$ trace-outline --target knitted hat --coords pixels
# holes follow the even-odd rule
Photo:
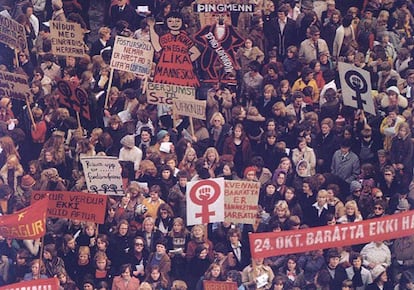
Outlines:
[[[243,173],[244,173],[243,175],[245,176],[249,173],[247,172],[254,171],[255,174],[257,170],[256,167],[252,166],[247,166],[249,167],[246,167]]]
[[[168,133],[169,135],[168,131],[164,130],[160,130],[157,134],[157,141],[159,141],[163,139]]]
[[[127,135],[123,137],[120,141],[121,144],[126,147],[130,149],[134,147],[135,145],[135,139],[133,135]]]
[[[351,193],[355,192],[357,190],[361,190],[362,188],[361,182],[360,184],[359,182],[354,180],[355,181],[352,181],[350,185],[350,189]]]
[[[397,207],[398,210],[408,210],[410,209],[410,205],[407,199],[400,199],[400,200]]]
[[[21,187],[24,188],[28,188],[33,186],[36,182],[34,178],[32,176],[28,175],[24,175],[21,180]]]
[[[400,95],[400,91],[399,90],[396,86],[392,86],[386,89],[387,93],[392,92],[394,92],[398,95]]]
[[[385,265],[379,264],[381,265],[377,265],[371,270],[371,274],[374,281],[379,277],[386,271],[386,267],[383,266]]]

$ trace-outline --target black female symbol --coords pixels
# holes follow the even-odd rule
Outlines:
[[[215,182],[211,180],[203,180],[198,182],[192,187],[189,194],[190,198],[193,202],[201,207],[201,213],[196,213],[195,216],[196,218],[201,217],[203,224],[209,223],[210,217],[215,215],[215,211],[209,211],[209,205],[214,203],[218,199],[220,195],[220,186]]]
[[[363,75],[358,72],[354,70],[350,70],[345,73],[345,80],[347,84],[351,89],[355,91],[356,96],[352,96],[352,100],[356,100],[358,109],[364,109],[363,106],[366,102],[362,97],[361,95],[367,92],[368,88],[368,84]]]

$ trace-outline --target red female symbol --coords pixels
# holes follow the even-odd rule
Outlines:
[[[218,199],[220,195],[220,186],[215,182],[211,180],[203,180],[198,182],[192,187],[189,193],[190,198],[193,202],[201,207],[201,213],[196,213],[195,216],[196,218],[201,217],[202,219],[202,223],[209,223],[209,217],[215,215],[215,211],[209,211],[209,205],[214,203]]]

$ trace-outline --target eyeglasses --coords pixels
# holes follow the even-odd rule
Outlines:
[[[383,207],[377,206],[373,208],[375,209],[373,210],[383,210]]]
[[[161,211],[160,214],[169,214],[165,211]]]
[[[135,246],[144,246],[144,244],[142,243],[135,243]]]

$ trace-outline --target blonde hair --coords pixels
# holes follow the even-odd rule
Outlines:
[[[328,194],[327,190],[323,189],[322,189],[318,191],[317,196],[318,197],[327,197],[328,195]]]
[[[87,255],[90,259],[90,248],[87,246],[80,246],[78,252],[78,258],[81,255]]]
[[[287,217],[291,216],[290,215],[290,211],[287,203],[285,200],[279,200],[276,204],[274,210],[275,215],[277,210],[277,209],[282,210],[284,210],[286,214],[284,215]]]
[[[345,209],[349,208],[353,208],[355,212],[355,216],[360,216],[360,214],[358,206],[355,200],[350,200],[345,203]]]
[[[215,112],[211,117],[210,121],[210,125],[214,126],[214,120],[215,118],[219,118],[221,120],[221,124],[222,126],[225,122],[225,120],[223,116],[220,112]]]
[[[150,284],[147,282],[142,282],[139,287],[138,290],[152,290],[152,288],[151,284]]]
[[[186,282],[185,282],[181,280],[177,280],[173,281],[172,285],[171,290],[187,290],[188,287],[187,286]]]
[[[263,92],[271,91],[271,94],[273,98],[276,94],[276,90],[272,84],[266,84],[264,87]]]
[[[206,160],[208,159],[208,155],[211,153],[213,153],[215,156],[215,162],[219,162],[219,158],[220,158],[219,154],[216,148],[214,147],[211,147],[207,148],[203,156]]]

